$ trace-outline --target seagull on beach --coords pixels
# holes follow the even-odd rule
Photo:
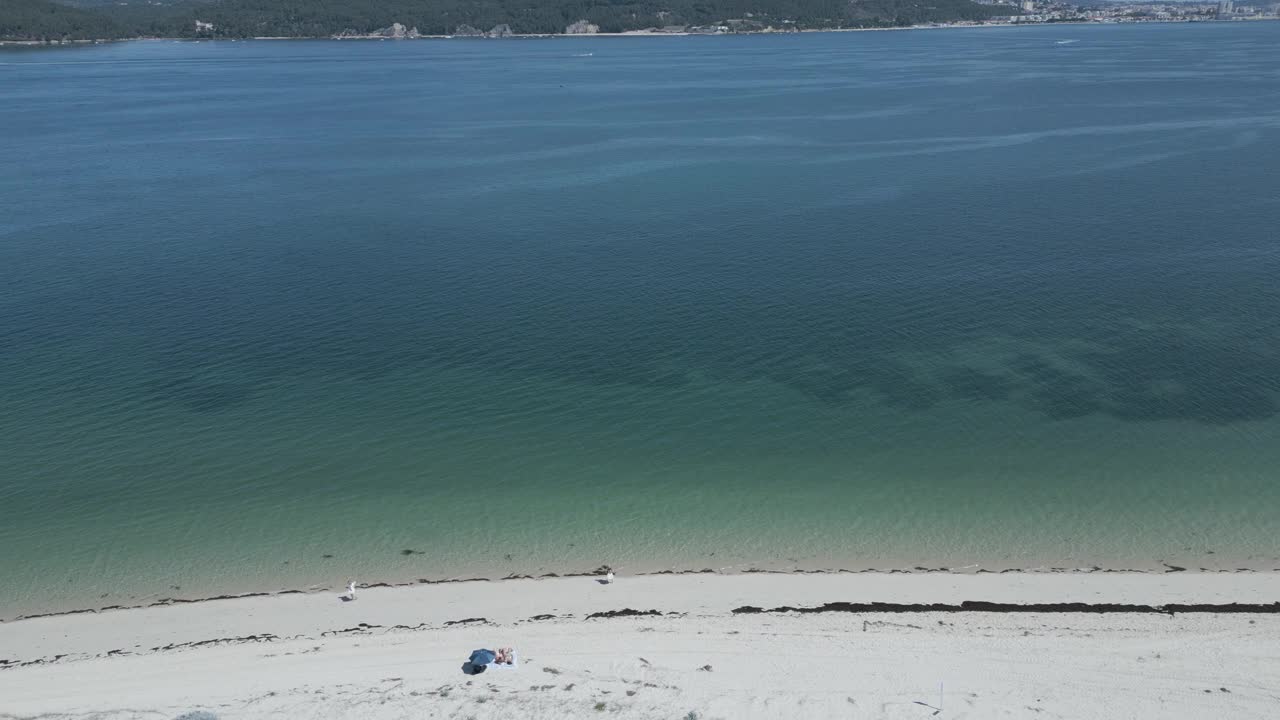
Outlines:
[[[350,581],[347,586],[347,598],[350,600],[354,600],[356,597],[356,581]]]
[[[605,584],[609,584],[613,583],[615,576],[612,570],[609,570],[605,577]]]

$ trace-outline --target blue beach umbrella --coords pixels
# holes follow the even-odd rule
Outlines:
[[[472,674],[478,674],[485,671],[487,665],[496,661],[496,652],[485,649],[479,649],[472,652],[469,659]]]

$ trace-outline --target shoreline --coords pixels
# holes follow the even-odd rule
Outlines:
[[[301,593],[0,623],[0,715],[78,717],[108,720],[195,715],[202,718],[312,717],[341,712],[367,718],[492,716],[494,712],[530,717],[791,717],[815,710],[843,717],[923,717],[942,706],[954,717],[990,717],[1028,707],[1048,717],[1270,717],[1280,694],[1265,678],[1280,676],[1274,643],[1280,636],[1280,573],[1182,574],[775,574],[627,576],[605,585],[590,577],[498,581],[480,590],[468,583],[362,589],[350,603],[333,594]],[[467,677],[459,667],[472,648],[502,644],[518,648],[521,667]]]
[[[1111,568],[1095,565],[1084,567],[1012,567],[992,569],[972,566],[958,568],[921,566],[853,569],[841,568],[782,568],[750,567],[739,570],[704,568],[664,569],[629,573],[626,577],[639,578],[693,576],[731,577],[752,575],[785,577],[808,576],[911,576],[932,575],[954,577],[999,576],[1082,576],[1099,575],[1160,576],[1186,573],[1194,576],[1273,575],[1280,580],[1280,568],[1191,568],[1162,562],[1148,567]],[[343,586],[311,584],[304,588],[290,587],[263,590],[251,589],[241,592],[221,592],[191,597],[174,596],[133,604],[116,603],[0,616],[0,625],[43,618],[98,614],[253,598],[266,598],[299,595],[323,595],[338,591]],[[497,576],[475,575],[407,579],[383,579],[357,583],[360,590],[395,589],[463,584],[593,578],[601,577],[612,568],[605,565],[594,569],[562,572],[528,573],[512,573]]]
[[[1081,21],[1039,22],[947,23],[886,27],[844,28],[825,28],[731,32],[719,33],[625,31],[613,33],[555,33],[513,34],[496,37],[461,35],[439,35],[421,34],[415,37],[392,37],[373,35],[349,36],[328,35],[324,36],[261,36],[238,38],[206,37],[148,37],[77,39],[48,42],[37,40],[0,39],[0,46],[56,47],[61,46],[153,41],[190,42],[321,40],[363,41],[406,40],[477,40],[640,37],[719,37],[742,36],[795,35],[804,34],[925,30],[1068,26],[1187,25],[1205,23],[1233,24],[1280,20],[1279,15],[1233,20],[1146,20],[1123,22]]]

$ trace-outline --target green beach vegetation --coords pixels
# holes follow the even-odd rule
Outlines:
[[[86,0],[64,5],[48,0],[6,0],[0,4],[0,40],[54,41],[140,37],[322,37],[371,34],[398,23],[423,35],[482,34],[559,34],[577,23],[577,30],[611,33],[650,29],[719,29],[733,33],[765,30],[899,27],[934,22],[975,21],[989,18],[996,10],[967,0],[784,0],[616,0],[601,2],[582,0],[284,0],[214,0],[207,2],[108,2]]]

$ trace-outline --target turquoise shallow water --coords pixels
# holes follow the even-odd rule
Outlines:
[[[141,43],[0,53],[0,509],[0,614],[344,582],[583,570],[607,563],[629,572],[673,568],[972,566],[1280,567],[1279,401],[1280,23],[1182,27],[1062,27],[724,38],[616,38],[491,42],[365,42]]]

